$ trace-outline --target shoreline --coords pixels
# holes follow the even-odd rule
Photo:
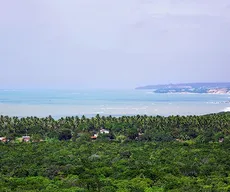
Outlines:
[[[81,115],[90,116],[94,116],[98,114],[102,116],[125,116],[142,115],[155,116],[159,115],[161,116],[180,115],[184,116],[191,115],[203,115],[213,113],[225,112],[230,111],[230,104],[228,103],[211,104],[203,103],[192,103],[186,102],[188,103],[151,103],[143,105],[139,105],[135,104],[131,105],[115,105],[113,104],[104,106],[98,105],[81,106],[79,105],[42,105],[40,104],[36,105],[14,104],[0,104],[0,115],[13,116],[18,116],[22,117],[31,116],[45,117],[50,115],[55,117],[72,116],[83,116]]]
[[[192,94],[197,95],[195,94],[199,95],[199,94],[203,95],[207,94],[208,95],[221,95],[226,96],[224,95],[229,96],[230,96],[230,93],[201,93],[187,92],[171,92],[163,93],[159,93],[152,91],[148,91],[148,93],[157,94],[170,94],[174,95],[172,94],[178,95],[176,94],[180,95],[184,95],[189,94],[194,95]],[[146,91],[148,90],[144,90],[144,89],[141,91]]]

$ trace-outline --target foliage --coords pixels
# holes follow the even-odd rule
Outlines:
[[[0,116],[0,136],[7,136],[9,140],[13,141],[16,137],[20,137],[27,134],[31,136],[36,140],[50,138],[58,138],[61,140],[68,140],[72,138],[75,140],[82,134],[88,134],[92,135],[99,132],[101,128],[109,129],[110,133],[103,136],[101,135],[102,138],[115,139],[119,141],[130,140],[155,141],[164,141],[168,142],[176,139],[183,140],[196,140],[199,142],[216,142],[221,137],[228,139],[230,135],[230,113],[221,113],[217,114],[213,114],[201,116],[170,116],[168,117],[139,115],[135,116],[124,116],[115,118],[111,116],[97,116],[90,118],[83,116],[80,119],[78,116],[74,117],[66,117],[55,120],[51,116],[44,118],[31,117],[21,118],[16,117]]]
[[[13,135],[8,143],[0,143],[0,191],[7,192],[17,191],[32,192],[38,191],[47,192],[86,192],[91,191],[112,192],[118,191],[122,192],[189,191],[230,191],[230,142],[229,138],[230,126],[230,113],[225,113],[200,116],[176,116],[164,117],[156,116],[110,117],[102,117],[98,115],[90,119],[84,117],[68,117],[55,120],[51,117],[43,118],[31,117],[23,118],[0,116],[0,131],[3,136]],[[90,136],[99,132],[100,128],[108,129],[110,134],[101,134],[96,141],[91,141]],[[31,136],[33,143],[17,142],[16,138],[27,134]],[[219,142],[219,138],[224,138],[224,142]]]
[[[230,155],[230,143],[208,143],[204,144],[200,143],[186,144],[178,142],[160,142],[156,143],[150,142],[130,142],[126,143],[110,142],[105,142],[101,141],[81,143],[68,141],[70,142],[55,142],[51,144],[48,142],[32,143],[6,144],[0,144],[0,153],[1,157],[0,164],[0,188],[6,191],[111,191],[136,191],[140,192],[151,191],[204,191],[208,190],[217,191],[228,191],[230,187],[230,165],[229,161]]]

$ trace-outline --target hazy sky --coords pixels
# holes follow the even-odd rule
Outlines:
[[[96,0],[0,0],[0,88],[102,88],[133,88],[141,85],[166,83],[212,81],[230,81],[230,0]]]

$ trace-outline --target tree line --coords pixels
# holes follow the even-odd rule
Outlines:
[[[82,136],[88,138],[92,135],[99,132],[100,129],[107,129],[110,133],[105,135],[101,135],[101,138],[107,138],[113,140],[127,140],[150,141],[170,141],[177,140],[181,141],[190,140],[195,140],[201,142],[217,141],[221,138],[229,139],[230,131],[230,113],[219,113],[217,114],[212,114],[200,116],[171,116],[167,117],[159,116],[149,116],[143,115],[115,117],[109,116],[101,116],[97,115],[94,117],[90,118],[74,116],[70,117],[63,117],[56,120],[50,116],[45,118],[31,117],[24,117],[20,118],[18,117],[0,116],[0,136],[5,136],[12,141],[16,138],[29,134],[35,140],[45,139],[75,140]]]

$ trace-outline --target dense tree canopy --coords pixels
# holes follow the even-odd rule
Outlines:
[[[45,118],[29,117],[23,118],[3,116],[0,116],[0,136],[7,136],[10,140],[14,140],[16,137],[20,137],[26,134],[33,136],[34,134],[38,138],[44,139],[49,138],[58,138],[61,140],[67,140],[71,139],[73,135],[77,136],[79,134],[86,133],[93,134],[97,132],[102,128],[110,129],[110,137],[113,139],[124,137],[129,140],[161,141],[171,141],[176,139],[187,140],[195,139],[200,142],[216,141],[221,137],[229,137],[230,133],[230,113],[221,113],[217,114],[213,114],[201,116],[171,116],[167,117],[157,116],[129,116],[115,117],[109,116],[107,117],[98,115],[92,118],[87,118],[84,116],[80,117],[67,117],[56,120],[50,116]]]
[[[46,192],[55,191],[122,191],[136,192],[167,191],[230,191],[230,143],[212,143],[198,144],[190,142],[185,143],[177,142],[137,142],[131,141],[122,143],[111,141],[82,142],[80,141],[73,142],[67,141],[54,141],[50,142],[9,144],[0,144],[0,187],[1,191],[42,191]]]
[[[98,115],[92,118],[80,117],[67,117],[56,120],[50,116],[46,118],[29,117],[25,118],[0,116],[0,136],[5,136],[10,140],[6,143],[0,143],[0,191],[7,192],[17,191],[32,192],[40,191],[47,192],[83,192],[92,191],[111,192],[115,191],[122,192],[187,191],[230,191],[230,113],[221,113],[202,116],[171,116],[167,117],[155,116],[144,116],[102,117]],[[31,136],[32,143],[19,142],[18,138],[26,134]],[[109,130],[108,134],[99,134],[102,128]],[[91,136],[99,133],[98,139],[92,141]]]

